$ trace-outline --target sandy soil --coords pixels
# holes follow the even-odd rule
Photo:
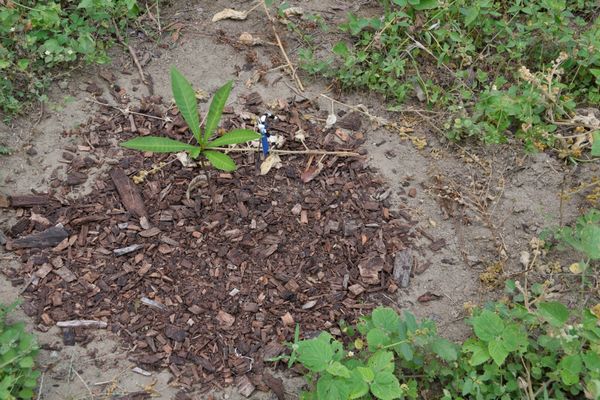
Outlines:
[[[432,251],[429,239],[422,237],[418,243],[417,272],[407,289],[399,291],[394,299],[399,309],[411,310],[419,316],[432,318],[438,322],[442,335],[459,340],[469,331],[463,321],[465,303],[480,304],[498,295],[493,276],[481,274],[500,264],[499,274],[519,271],[519,252],[529,249],[529,241],[545,228],[574,220],[582,201],[576,197],[561,206],[559,194],[566,176],[572,187],[599,173],[597,165],[589,164],[574,169],[545,154],[524,155],[517,145],[492,148],[462,148],[446,143],[428,123],[408,115],[386,113],[380,99],[369,95],[351,94],[339,99],[348,104],[366,104],[373,114],[382,115],[414,130],[410,135],[426,138],[428,145],[420,151],[407,138],[368,123],[364,124],[369,163],[380,171],[391,189],[392,201],[411,205],[407,210],[434,239],[444,239],[447,245]],[[218,2],[183,2],[164,11],[164,21],[178,20],[187,24],[176,44],[165,50],[148,41],[135,41],[139,53],[149,52],[152,56],[143,71],[153,79],[155,93],[171,98],[167,71],[173,65],[177,66],[195,86],[211,94],[227,79],[235,78],[236,86],[230,98],[236,113],[244,108],[235,99],[254,90],[267,102],[295,95],[290,78],[279,71],[268,73],[265,81],[248,88],[244,84],[256,71],[244,71],[246,53],[217,40],[216,30],[221,29],[233,40],[243,31],[265,36],[268,32],[263,15],[255,11],[246,21],[210,23],[212,15],[230,4]],[[91,67],[68,81],[67,89],[53,88],[50,102],[41,116],[35,113],[9,126],[0,125],[0,142],[16,150],[13,155],[0,158],[0,193],[5,194],[45,192],[53,177],[63,177],[66,166],[61,162],[63,149],[85,143],[85,138],[62,137],[62,132],[84,122],[98,106],[84,100],[91,96],[84,88],[92,82],[107,90],[107,83],[98,77],[99,67]],[[165,371],[146,377],[132,372],[133,365],[128,359],[128,350],[116,337],[100,331],[87,347],[64,346],[58,327],[42,332],[30,323],[29,328],[36,333],[43,348],[39,361],[44,374],[39,398],[45,400],[103,398],[141,391],[150,392],[159,399],[185,399],[172,384],[169,372]],[[114,63],[107,67],[118,76],[117,83],[136,99],[148,93],[146,86],[135,83],[138,77],[128,55],[115,52]],[[325,19],[342,19],[349,5],[330,0],[317,4],[300,3],[312,12],[323,11]],[[325,83],[302,77],[308,88],[302,95],[320,102],[324,108],[331,104],[317,95],[326,91]],[[0,276],[0,303],[10,302],[18,298],[20,289]],[[270,66],[269,58],[278,54],[277,47],[256,47],[259,61]],[[1,268],[19,268],[19,261],[10,253],[0,251]],[[6,230],[15,220],[15,210],[0,209],[1,228]],[[285,380],[290,399],[296,398],[301,379]],[[244,398],[231,388],[214,394],[215,399]],[[428,291],[440,296],[438,300],[422,303],[417,299]],[[274,399],[273,393],[257,393],[251,398]],[[189,398],[204,399],[208,395],[191,393]],[[20,311],[13,318],[28,320]],[[82,187],[74,196],[84,194],[87,187]],[[336,104],[336,112],[346,107]],[[295,48],[291,39],[287,47]],[[103,173],[103,166],[96,173]]]

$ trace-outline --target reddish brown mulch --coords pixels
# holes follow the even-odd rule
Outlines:
[[[307,184],[300,179],[308,164],[315,166],[321,156],[282,156],[283,166],[260,177],[258,154],[235,154],[239,169],[232,175],[210,171],[210,184],[192,192],[190,201],[185,195],[188,184],[201,170],[183,167],[179,161],[172,162],[138,186],[145,210],[133,210],[125,193],[117,191],[114,182],[121,169],[130,177],[163,161],[168,162],[174,157],[165,155],[148,156],[116,147],[114,143],[136,135],[150,133],[184,140],[187,134],[182,119],[170,112],[173,123],[137,115],[131,118],[104,106],[87,125],[71,133],[84,137],[93,148],[75,148],[65,154],[70,163],[68,180],[55,183],[47,204],[36,198],[30,208],[18,208],[21,218],[8,234],[13,238],[7,245],[20,255],[24,263],[21,270],[8,272],[14,282],[28,284],[23,296],[29,301],[24,307],[43,329],[60,321],[80,319],[102,320],[134,348],[131,359],[144,369],[168,367],[184,386],[200,383],[255,385],[260,389],[268,389],[261,374],[267,358],[281,354],[283,340],[290,340],[298,323],[304,336],[333,326],[341,319],[352,320],[385,300],[381,293],[396,291],[399,284],[392,276],[395,254],[410,247],[411,224],[389,209],[386,188],[361,158],[325,157],[323,170]],[[293,137],[301,127],[306,133],[308,147],[332,150],[356,149],[364,138],[359,131],[322,131],[322,123],[311,123],[302,116],[313,115],[326,118],[308,102],[280,102],[273,131],[286,137],[285,149],[304,149]],[[54,226],[62,222],[67,237],[52,248],[19,249],[19,239]],[[92,195],[69,203],[63,196],[87,177],[89,168],[100,163],[110,163],[112,171],[95,182]],[[158,98],[147,99],[136,111],[162,116],[166,110]],[[223,116],[226,129],[244,125],[242,118],[231,113]],[[249,95],[248,110],[259,111],[260,99]],[[81,329],[75,329],[75,341],[93,340]],[[355,115],[346,118],[346,127],[358,127]],[[131,252],[117,257],[114,251],[130,246]],[[148,215],[148,225],[143,221],[135,213]]]

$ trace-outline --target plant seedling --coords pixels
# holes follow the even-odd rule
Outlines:
[[[216,92],[210,105],[203,132],[201,130],[195,93],[191,85],[187,80],[174,66],[171,70],[171,83],[173,95],[177,106],[198,144],[194,145],[163,137],[152,136],[140,137],[121,143],[123,147],[136,150],[158,153],[166,153],[186,151],[194,159],[202,155],[217,169],[229,172],[236,170],[236,165],[233,159],[215,148],[228,145],[238,144],[260,139],[260,135],[254,131],[246,129],[235,129],[213,140],[210,140],[218,125],[225,105],[231,91],[233,82],[229,81]]]

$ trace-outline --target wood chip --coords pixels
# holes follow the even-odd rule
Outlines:
[[[10,247],[14,249],[25,248],[44,248],[56,246],[69,236],[68,232],[60,223],[59,225],[49,228],[41,232],[31,234],[21,238],[16,239],[10,242]]]
[[[121,168],[115,168],[110,172],[110,176],[117,189],[124,207],[135,216],[140,217],[147,217],[147,212],[142,198],[137,187],[129,178]]]
[[[413,266],[413,258],[412,253],[410,249],[405,249],[396,253],[394,263],[393,273],[392,274],[394,279],[399,283],[400,287],[404,288],[408,287]]]
[[[60,321],[56,323],[57,326],[63,328],[89,328],[104,329],[109,325],[104,321],[88,320],[71,320],[69,321]]]
[[[217,315],[216,317],[221,327],[229,328],[233,325],[235,321],[235,317],[228,313],[221,310],[220,310]]]

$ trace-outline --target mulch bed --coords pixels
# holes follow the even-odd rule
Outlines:
[[[267,359],[283,352],[282,342],[292,338],[295,325],[299,324],[304,337],[335,326],[340,319],[353,320],[380,304],[401,285],[392,275],[396,253],[409,251],[414,224],[389,209],[389,191],[361,157],[348,158],[326,156],[322,172],[314,174],[320,156],[282,155],[282,167],[260,176],[258,153],[232,153],[239,167],[232,175],[209,170],[208,182],[185,196],[190,181],[202,171],[186,167],[169,155],[146,155],[117,147],[115,143],[140,134],[153,134],[184,140],[188,137],[183,119],[152,96],[133,110],[161,117],[168,114],[173,122],[136,115],[128,115],[104,106],[85,126],[64,134],[86,138],[87,144],[64,153],[70,167],[65,181],[54,180],[49,195],[13,197],[19,220],[8,233],[7,247],[22,256],[22,269],[4,271],[15,284],[26,284],[24,308],[44,330],[60,321],[83,319],[101,320],[133,348],[130,358],[143,369],[169,368],[180,384],[189,387],[196,383],[220,385],[237,384],[240,390],[269,389],[263,371]],[[312,149],[355,150],[364,140],[357,114],[344,115],[337,127],[326,130],[314,117],[327,118],[308,101],[280,100],[273,111],[279,118],[271,130],[286,138],[285,149],[303,150],[304,146],[293,138],[300,128],[305,132],[307,146]],[[90,168],[109,163],[111,172],[94,181],[92,194],[74,201],[65,200],[67,194],[88,178]],[[228,108],[223,124],[226,129],[252,124]],[[245,112],[262,113],[267,107],[255,93],[248,96]],[[65,329],[65,341],[91,341],[90,331]],[[163,162],[167,164],[136,186],[130,178]]]

